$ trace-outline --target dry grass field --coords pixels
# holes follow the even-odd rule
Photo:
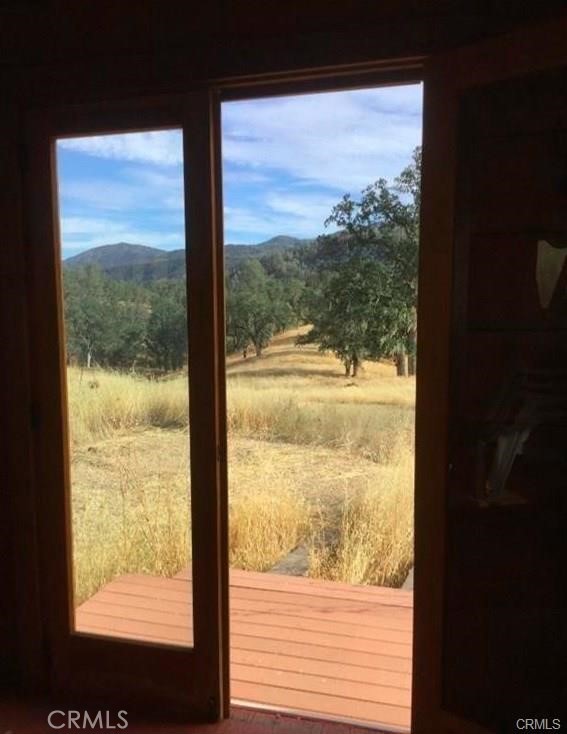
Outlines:
[[[300,543],[309,549],[309,574],[316,577],[362,584],[400,585],[413,563],[413,437],[415,380],[396,377],[393,364],[367,362],[358,378],[345,378],[340,362],[331,355],[322,355],[312,346],[295,346],[296,331],[277,337],[262,358],[232,356],[227,360],[228,402],[231,565],[242,569],[267,570]],[[172,575],[187,565],[190,555],[189,429],[186,375],[180,374],[156,382],[134,375],[70,368],[68,376],[72,461],[72,498],[76,599],[78,604],[115,576],[131,571]]]

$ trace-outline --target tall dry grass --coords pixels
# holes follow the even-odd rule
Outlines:
[[[115,457],[114,481],[105,488],[79,487],[72,494],[72,520],[73,526],[75,603],[79,604],[111,580],[125,573],[146,573],[170,577],[187,566],[191,556],[190,535],[190,504],[186,476],[181,473],[167,478],[158,476],[148,477],[135,462]]]
[[[155,431],[130,437],[125,445],[119,440],[98,443],[96,451],[76,451],[72,468],[72,520],[74,547],[74,571],[75,603],[80,604],[112,579],[126,573],[150,574],[170,577],[189,565],[191,553],[190,483],[186,433]],[[230,496],[230,566],[251,570],[267,570],[309,533],[310,516],[308,503],[296,489],[283,483],[265,482],[269,475],[266,467],[257,466],[258,481],[250,484],[248,467],[242,472],[237,468]]]
[[[90,441],[111,436],[117,431],[126,431],[143,427],[176,428],[188,426],[188,397],[187,380],[182,375],[167,381],[150,381],[144,378],[112,371],[86,370],[70,367],[67,371],[70,434],[73,444],[80,445]]]
[[[229,559],[231,567],[247,570],[262,571],[269,570],[279,560],[294,548],[310,531],[311,521],[309,505],[302,496],[280,480],[280,484],[276,487],[272,484],[249,488],[235,495],[230,505],[229,520]]]
[[[356,492],[353,496],[346,497],[334,541],[322,543],[316,534],[312,539],[310,554],[310,576],[318,578],[355,584],[369,584],[398,587],[402,584],[413,564],[413,494],[414,460],[411,444],[400,441],[397,445],[390,464],[382,468],[381,479]]]
[[[227,420],[229,432],[294,444],[314,444],[355,451],[372,460],[388,462],[394,440],[401,434],[410,435],[413,430],[413,382],[401,381],[398,385],[387,379],[382,379],[382,384],[360,387],[344,381],[338,385],[321,384],[307,374],[300,383],[296,380],[290,384],[271,375],[268,369],[265,377],[245,378],[244,373],[228,378]],[[71,441],[77,446],[124,431],[142,428],[182,428],[188,426],[188,393],[186,376],[180,375],[166,381],[149,381],[143,378],[111,372],[93,371],[87,373],[71,367],[68,372]]]
[[[228,403],[230,494],[230,565],[249,570],[267,570],[300,542],[310,547],[310,576],[353,583],[399,585],[413,562],[413,412],[415,381],[395,378],[392,365],[368,364],[359,379],[344,378],[339,362],[329,355],[321,355],[313,347],[295,348],[292,337],[282,339],[263,359],[229,360]],[[68,368],[68,386],[73,465],[72,501],[76,600],[79,604],[111,579],[128,571],[172,576],[190,561],[190,526],[187,377],[181,373],[165,381],[150,381],[133,375]],[[249,461],[247,451],[232,451],[233,446],[256,446]],[[125,454],[119,447],[128,441],[139,450]]]
[[[228,423],[229,433],[243,434],[266,440],[274,440],[294,444],[322,445],[358,453],[372,460],[388,462],[394,442],[400,434],[409,435],[413,430],[413,410],[404,405],[327,402],[310,401],[301,391],[293,392],[277,386],[259,389],[252,384],[229,383],[228,400]]]

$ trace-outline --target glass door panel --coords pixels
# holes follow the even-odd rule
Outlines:
[[[59,138],[56,147],[66,368],[74,627],[75,632],[181,646],[193,646],[188,335],[183,156],[183,133],[179,128],[107,135]]]

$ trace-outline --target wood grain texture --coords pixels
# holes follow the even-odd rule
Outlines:
[[[556,169],[548,165],[556,148],[557,129],[564,126],[565,113],[558,103],[566,62],[565,43],[566,19],[549,26],[529,29],[443,55],[428,62],[425,83],[421,253],[417,395],[414,686],[412,731],[416,734],[448,734],[512,730],[514,713],[528,700],[532,708],[565,700],[564,676],[555,662],[565,633],[550,637],[562,583],[547,584],[548,566],[565,553],[549,520],[521,511],[502,510],[489,516],[460,509],[471,501],[471,469],[460,460],[479,441],[471,431],[463,431],[463,414],[480,413],[472,400],[486,397],[485,391],[511,378],[494,357],[525,353],[527,339],[518,339],[518,327],[538,328],[531,345],[547,340],[530,275],[534,270],[533,254],[526,246],[526,235],[564,229],[564,209],[556,195],[546,195]],[[541,82],[542,98],[537,100],[523,87],[525,74],[533,91],[540,86],[533,73],[552,68],[552,79]],[[514,93],[505,98],[502,84],[516,78]],[[496,350],[479,352],[480,340],[497,344]],[[552,120],[552,140],[544,140],[541,133]],[[543,497],[542,474],[534,482]],[[521,95],[524,102],[519,112],[515,103]],[[497,190],[501,211],[495,206]],[[556,514],[564,512],[556,501]]]
[[[412,592],[387,588],[359,587],[308,579],[233,570],[230,574],[231,686],[233,699],[277,707],[405,729],[409,729],[410,705],[412,622]],[[125,575],[109,583],[75,611],[78,632],[171,644],[185,644],[191,639],[191,574],[185,571],[170,579],[144,575]]]

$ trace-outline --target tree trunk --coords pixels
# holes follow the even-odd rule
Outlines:
[[[351,361],[349,359],[345,359],[344,361],[345,371],[345,375],[346,377],[350,376],[351,365]]]
[[[402,351],[396,353],[395,357],[397,372],[397,376],[401,376],[404,377],[408,376],[408,359],[406,353]]]
[[[262,355],[262,349],[263,349],[261,345],[255,345],[256,356],[259,357],[263,356]]]
[[[92,354],[90,349],[88,349],[87,354],[87,368],[89,369],[91,368],[92,360]]]
[[[415,354],[412,354],[408,355],[408,373],[411,377],[416,375],[416,358]]]
[[[409,338],[411,347],[410,348],[410,353],[408,357],[408,370],[410,376],[414,376],[416,373],[416,351],[417,335],[415,327],[410,331]]]
[[[358,371],[360,365],[358,357],[354,356],[352,363],[353,365],[353,369],[352,373],[353,377],[357,377]]]

